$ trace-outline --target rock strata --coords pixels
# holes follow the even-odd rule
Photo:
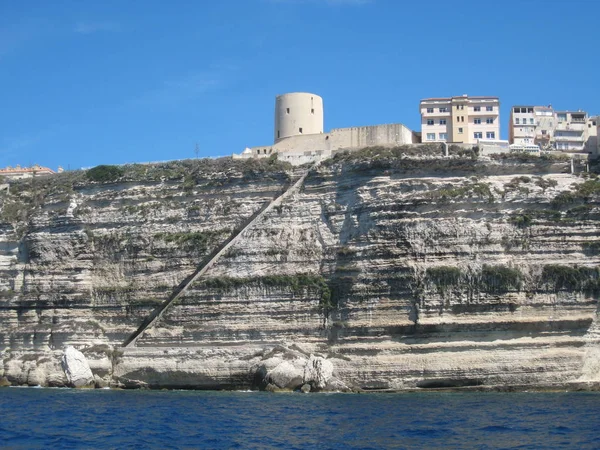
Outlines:
[[[309,390],[401,390],[405,389],[594,386],[600,383],[598,308],[600,289],[600,183],[593,174],[570,173],[570,163],[553,159],[477,159],[473,153],[442,158],[431,149],[422,156],[393,150],[373,150],[339,155],[310,171],[300,188],[271,210],[173,303],[127,349],[121,346],[154,310],[225,240],[305,172],[270,161],[193,161],[128,167],[112,181],[92,181],[83,173],[66,172],[53,178],[19,182],[0,195],[0,342],[2,383],[17,385],[84,385],[157,388]],[[91,370],[62,369],[63,346],[81,351]]]

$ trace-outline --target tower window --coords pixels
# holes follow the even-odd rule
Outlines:
[[[301,126],[299,129],[299,133],[303,134],[301,133],[303,133],[303,129]]]
[[[278,130],[277,133],[277,137],[280,138],[280,130]]]
[[[289,114],[290,112],[290,108],[286,108],[286,113]]]
[[[314,114],[314,109],[315,108],[311,109],[311,114]]]

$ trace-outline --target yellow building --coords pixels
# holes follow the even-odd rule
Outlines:
[[[422,142],[439,142],[476,144],[481,140],[500,140],[500,103],[498,97],[476,96],[470,97],[466,94],[462,96],[442,98],[431,98],[423,99],[420,103]]]

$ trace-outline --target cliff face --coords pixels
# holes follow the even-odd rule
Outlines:
[[[520,385],[535,386],[598,381],[597,295],[600,290],[597,197],[600,183],[593,178],[570,174],[567,163],[549,160],[479,160],[463,157],[421,159],[369,151],[339,156],[312,169],[301,187],[252,226],[204,276],[194,282],[129,348],[120,347],[142,322],[214,249],[301,174],[265,161],[252,168],[232,162],[219,166],[189,161],[182,172],[147,167],[123,174],[110,184],[65,178],[64,186],[22,184],[3,199],[0,257],[0,340],[5,358],[0,377],[13,384],[69,384],[59,366],[63,347],[70,344],[85,353],[98,385],[217,388],[266,388],[399,389],[422,387]]]

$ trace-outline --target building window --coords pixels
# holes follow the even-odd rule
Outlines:
[[[514,113],[520,113],[520,108],[514,108]]]
[[[489,139],[495,139],[495,132],[487,132],[486,134],[486,138]]]
[[[486,124],[493,124],[494,122],[494,118],[487,118],[486,120]]]
[[[440,107],[439,110],[440,113],[444,113],[448,112],[447,108],[445,107]]]
[[[475,132],[474,134],[474,138],[477,139],[481,139],[482,137],[482,132]]]
[[[434,111],[434,109],[432,108],[427,108],[426,112],[429,113],[433,113]]]
[[[314,108],[311,108],[311,114],[314,114]]]
[[[257,154],[261,155],[260,154],[260,149],[258,149],[257,152]]]
[[[481,124],[481,119],[479,118],[475,118],[474,120],[474,124]]]
[[[435,133],[427,133],[427,140],[430,141],[435,140]]]
[[[302,134],[303,133],[303,129],[301,126],[299,129],[299,133]]]
[[[481,111],[481,107],[479,106],[475,106],[474,109],[475,112],[477,112]]]
[[[515,119],[515,124],[518,124],[516,125],[520,124],[520,119],[518,118]]]
[[[289,114],[290,112],[290,108],[286,108],[286,114]]]
[[[439,139],[442,140],[447,140],[447,133],[439,133]]]
[[[534,119],[532,118],[530,118],[530,124],[534,125],[532,124],[534,124]]]
[[[440,119],[439,124],[442,125],[446,125],[447,121],[446,123],[446,119]]]
[[[462,128],[458,128],[458,133],[461,134],[463,133],[463,128],[461,127]]]
[[[559,122],[564,121],[566,121],[566,114],[558,114],[557,117]]]
[[[278,130],[277,133],[277,138],[280,138],[280,130]]]
[[[493,111],[493,106],[486,106],[486,111],[490,112]]]
[[[546,135],[547,134],[547,130],[542,130],[541,133],[542,135]]]
[[[434,125],[434,120],[432,119],[428,119],[427,121],[427,125]]]

